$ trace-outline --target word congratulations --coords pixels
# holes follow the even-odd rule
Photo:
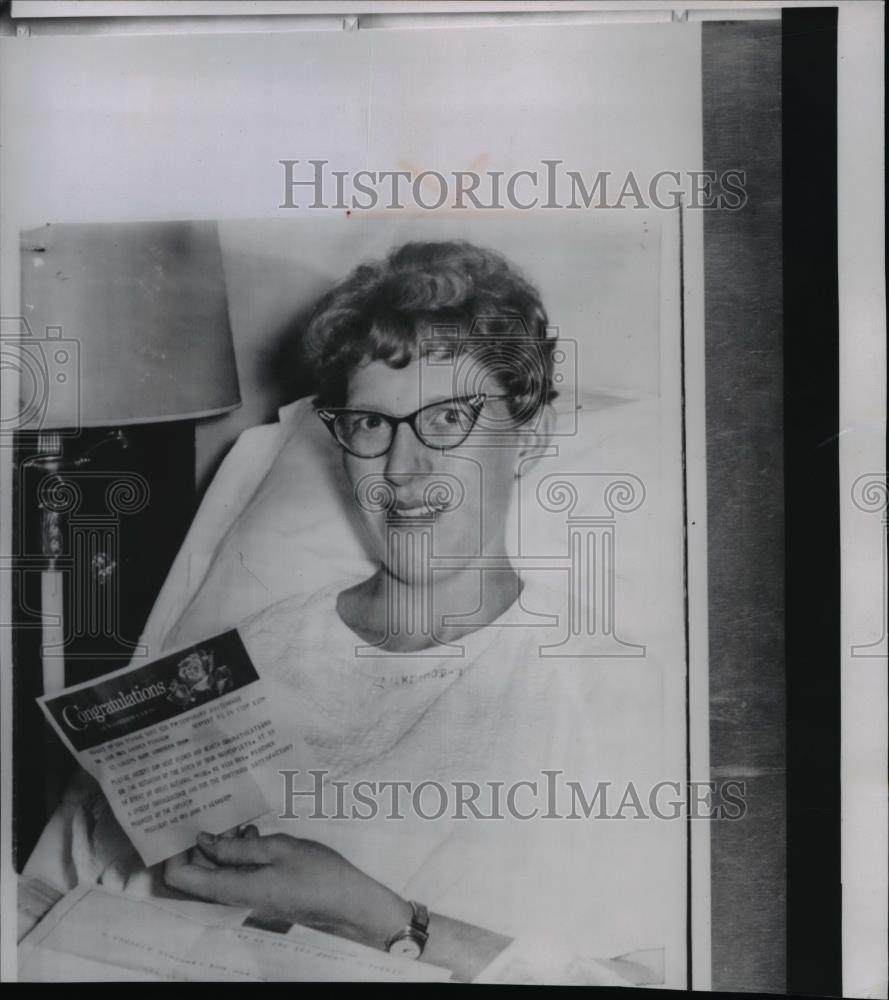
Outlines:
[[[69,728],[75,731],[83,731],[90,723],[102,724],[108,717],[141,703],[167,694],[166,684],[160,681],[141,687],[131,688],[129,692],[118,691],[116,695],[101,703],[82,708],[75,704],[67,705],[61,712],[62,719]]]

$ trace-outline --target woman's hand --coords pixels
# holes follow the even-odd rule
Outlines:
[[[201,833],[195,850],[168,860],[163,877],[169,886],[190,895],[213,902],[252,908],[261,917],[302,924],[383,949],[389,936],[409,923],[412,909],[405,900],[355,867],[337,852],[317,842],[281,834],[262,836],[250,825],[240,834],[215,836]]]

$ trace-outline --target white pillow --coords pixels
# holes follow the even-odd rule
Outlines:
[[[186,644],[231,627],[247,616],[286,597],[307,596],[339,580],[346,586],[371,574],[376,564],[365,548],[338,448],[305,398],[281,410],[279,423],[245,431],[225,460],[210,487],[155,606],[143,637],[152,657],[165,648]],[[648,507],[620,515],[617,578],[626,603],[642,607],[655,596],[637,570],[656,555],[659,534],[649,494],[659,476],[661,415],[660,401],[623,401],[612,395],[587,395],[578,401],[561,399],[552,443],[558,453],[525,470],[506,524],[511,555],[520,544],[523,555],[539,559],[542,580],[564,590],[567,579],[568,511],[548,510],[539,501],[563,498],[556,481],[568,480],[579,493],[573,515],[606,513],[602,498],[607,473],[635,476],[646,485]]]

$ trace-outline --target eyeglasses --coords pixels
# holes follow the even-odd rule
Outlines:
[[[504,395],[491,395],[482,393],[471,396],[458,397],[429,404],[408,415],[397,417],[376,411],[342,408],[316,408],[316,413],[325,424],[341,447],[354,456],[368,459],[382,456],[391,449],[398,426],[406,422],[420,441],[428,447],[440,450],[454,449],[464,442],[476,424],[486,403],[491,401],[510,398]]]

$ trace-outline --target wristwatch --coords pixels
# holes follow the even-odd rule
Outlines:
[[[386,951],[390,954],[409,959],[418,959],[422,954],[428,939],[429,912],[423,904],[412,901],[408,901],[412,911],[412,916],[409,924],[391,935],[386,942]]]

